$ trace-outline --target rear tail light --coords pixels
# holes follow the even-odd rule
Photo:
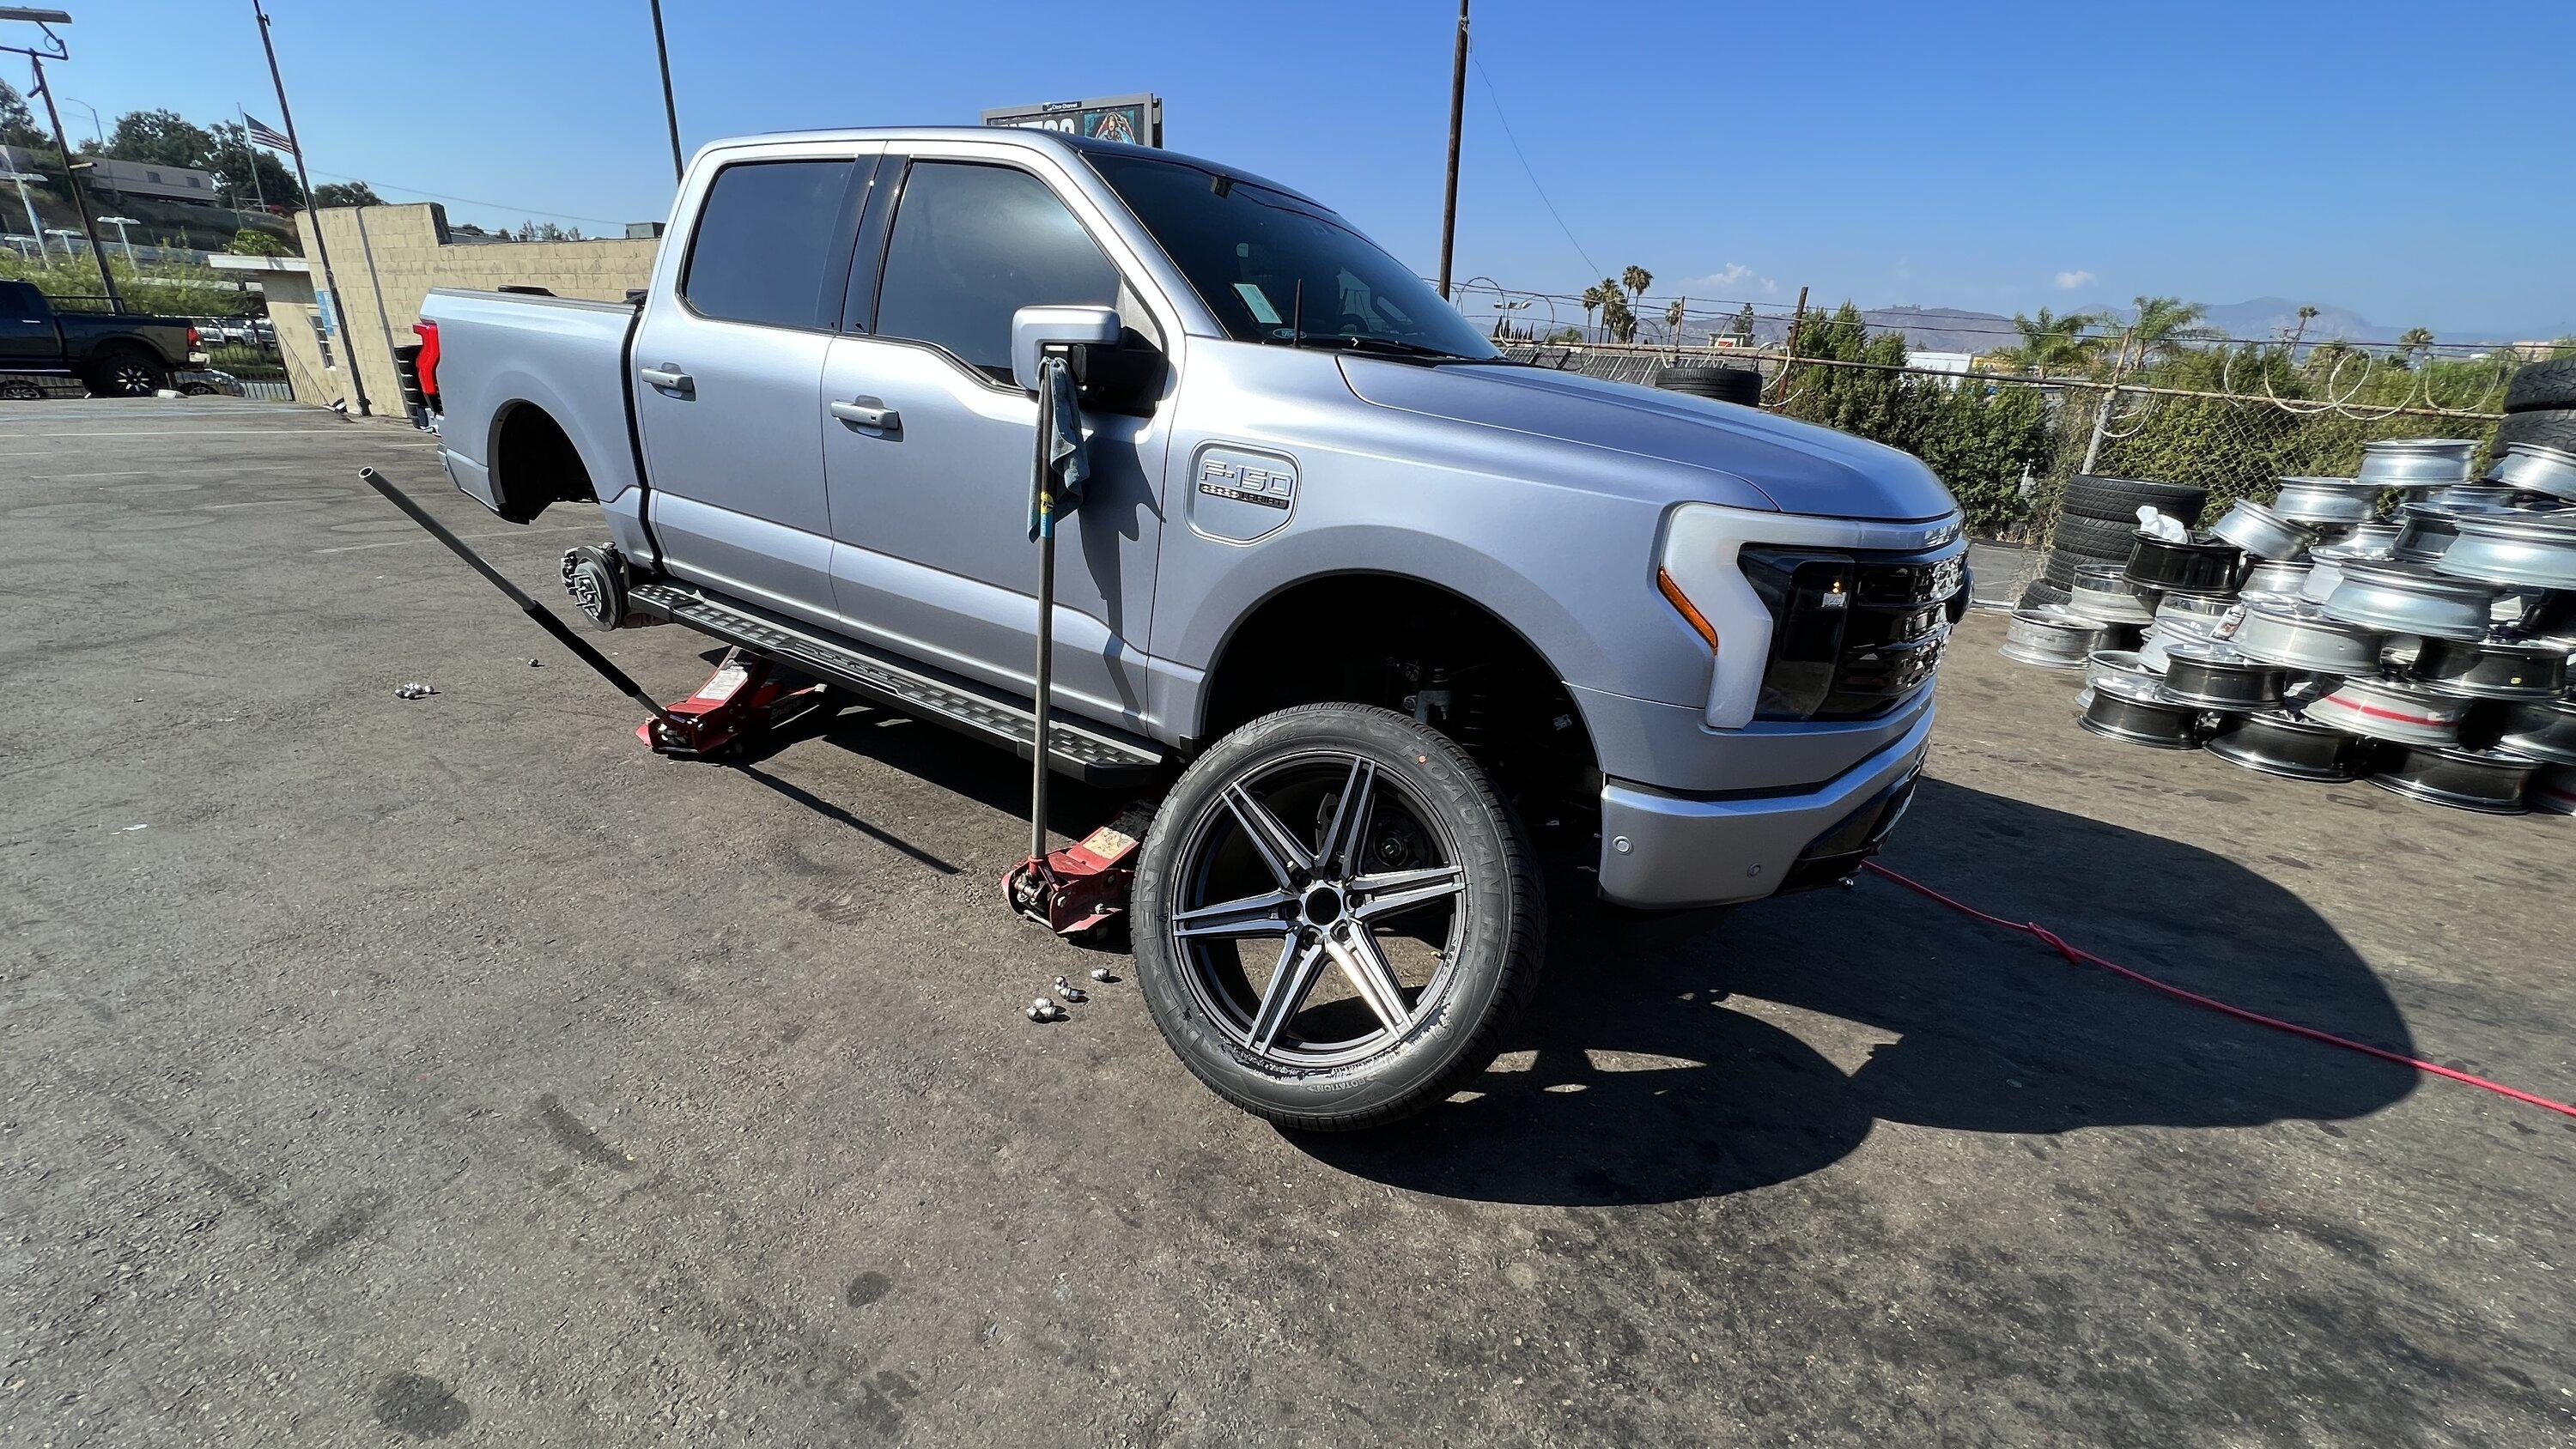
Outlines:
[[[193,325],[187,328],[186,339],[187,347],[191,350],[198,350],[202,344],[201,334],[199,329]]]
[[[435,407],[439,402],[438,366],[440,358],[439,325],[433,321],[422,321],[414,323],[412,329],[421,339],[421,349],[417,362],[419,383],[422,394]]]

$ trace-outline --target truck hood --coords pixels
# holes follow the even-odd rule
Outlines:
[[[1958,506],[1934,474],[1910,454],[1843,433],[1731,404],[1548,369],[1502,365],[1421,366],[1345,355],[1341,368],[1354,395],[1377,406],[1546,438],[1725,475],[1757,490],[1785,512],[1861,519],[1920,520],[1947,516]]]

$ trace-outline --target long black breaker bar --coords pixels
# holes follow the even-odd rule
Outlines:
[[[479,573],[580,660],[652,714],[655,719],[678,734],[688,732],[688,726],[673,718],[669,710],[578,634],[490,566],[477,552],[402,493],[372,467],[361,470],[361,479]]]

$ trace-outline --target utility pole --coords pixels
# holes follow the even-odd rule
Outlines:
[[[74,167],[54,94],[45,79],[42,54],[30,50],[36,89],[43,95],[66,175],[66,184],[74,203],[112,308],[122,313],[124,306],[96,230],[79,176]]]
[[[270,32],[271,23],[260,0],[252,1],[290,149],[295,159],[299,183],[303,191],[307,217],[311,218],[313,243],[322,269],[324,286],[332,294],[332,314],[338,318],[342,333],[342,349],[348,361],[350,382],[359,417],[371,416],[356,349],[349,345],[346,298],[338,289],[317,208],[313,203],[313,190]]]
[[[1772,406],[1776,407],[1785,402],[1789,376],[1794,366],[1798,339],[1807,305],[1809,288],[1801,286],[1789,334],[1784,345],[1784,358],[1776,383]]]
[[[1449,127],[1446,176],[1439,271],[1439,292],[1444,300],[1449,299],[1454,247],[1457,196],[1463,121],[1464,88],[1469,50],[1469,0],[1460,0],[1458,22],[1453,55],[1452,98]]]
[[[676,114],[676,107],[666,41],[661,0],[650,0],[652,18],[676,182],[684,175],[685,166]]]

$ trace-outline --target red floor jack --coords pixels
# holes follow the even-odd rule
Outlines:
[[[1133,878],[1133,860],[1153,811],[1151,799],[1133,803],[1116,819],[1067,849],[1051,850],[1047,839],[1052,661],[1052,625],[1060,471],[1071,454],[1052,449],[1056,387],[1050,370],[1039,388],[1038,449],[1033,471],[1031,525],[1040,555],[1032,747],[1032,789],[1029,857],[1006,873],[1002,883],[1006,902],[1019,914],[1066,937],[1095,931],[1126,912]],[[1041,367],[1051,370],[1067,366],[1062,357],[1048,357]]]
[[[737,646],[728,650],[709,680],[688,698],[657,709],[656,714],[639,725],[636,734],[656,752],[680,758],[713,757],[804,718],[826,703],[824,688],[763,657],[747,653]]]
[[[827,703],[822,688],[767,659],[732,648],[708,682],[688,698],[665,707],[567,625],[494,570],[479,554],[369,467],[360,478],[498,588],[561,644],[650,713],[637,735],[657,752],[682,758],[706,758],[743,744],[763,733],[792,723]]]

